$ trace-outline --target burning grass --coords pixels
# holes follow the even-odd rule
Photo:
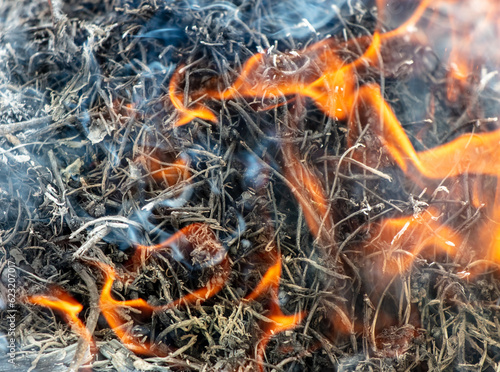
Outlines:
[[[499,144],[497,54],[484,55],[487,42],[499,38],[494,22],[497,6],[479,7],[453,1],[374,2],[350,1],[304,7],[299,19],[271,1],[237,3],[67,1],[5,2],[0,25],[0,206],[3,331],[9,344],[9,316],[15,313],[15,341],[13,357],[6,352],[0,370],[11,370],[13,363],[23,370],[159,370],[242,371],[395,370],[400,371],[499,370],[499,279],[500,201],[497,159]],[[473,15],[483,15],[484,24],[472,21]]]

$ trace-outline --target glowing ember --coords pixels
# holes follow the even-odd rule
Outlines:
[[[151,246],[139,245],[136,246],[137,251],[133,260],[137,261],[140,257],[143,251],[148,252],[156,252],[169,249],[176,260],[188,262],[189,257],[195,263],[204,267],[217,265],[219,264],[226,267],[227,263],[226,257],[226,253],[224,248],[217,239],[214,233],[206,224],[198,223],[193,223],[179,230],[170,237],[162,242]]]

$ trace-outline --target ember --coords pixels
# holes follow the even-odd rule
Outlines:
[[[7,1],[0,5],[0,200],[1,304],[4,315],[1,329],[5,354],[0,370],[209,370],[220,371],[323,370],[499,370],[500,169],[496,163],[500,150],[498,56],[496,52],[498,4],[491,2],[440,0],[220,1],[53,1]]]

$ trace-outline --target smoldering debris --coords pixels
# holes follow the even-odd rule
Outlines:
[[[499,211],[497,204],[498,85],[495,53],[483,59],[487,32],[466,17],[471,6],[405,2],[402,7],[388,0],[384,11],[369,1],[248,1],[218,2],[190,1],[4,1],[0,6],[0,303],[2,313],[0,370],[89,370],[230,371],[405,370],[498,370],[499,264],[497,251]],[[467,37],[474,41],[466,53],[455,47]]]

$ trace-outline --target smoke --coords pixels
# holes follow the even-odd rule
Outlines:
[[[338,14],[338,10],[349,1],[345,0],[315,0],[309,1],[305,0],[269,1],[262,2],[262,8],[266,11],[261,19],[256,20],[254,27],[258,27],[259,23],[263,30],[269,35],[275,38],[291,37],[295,39],[301,39],[310,38],[319,35],[320,31],[327,26],[333,24]]]

